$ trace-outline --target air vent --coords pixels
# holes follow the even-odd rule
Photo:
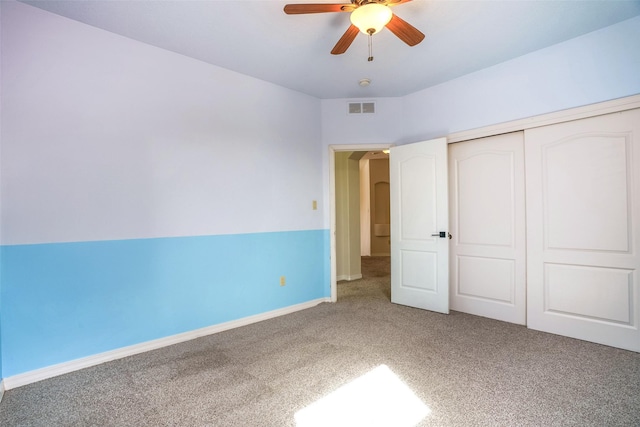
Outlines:
[[[362,113],[362,104],[360,103],[349,103],[348,105],[349,107],[348,112],[349,110],[349,114],[358,114]]]
[[[375,114],[375,102],[348,102],[348,114]]]

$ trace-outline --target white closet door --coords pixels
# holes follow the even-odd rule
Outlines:
[[[450,295],[451,309],[472,314],[524,325],[526,321],[526,263],[523,131],[449,145],[449,172],[450,216],[452,239],[450,249]]]
[[[527,324],[531,328],[640,352],[640,291],[639,287],[640,253],[640,109],[549,126],[525,131],[527,215],[527,267],[528,307]]]

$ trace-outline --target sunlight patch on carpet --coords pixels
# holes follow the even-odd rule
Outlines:
[[[358,426],[372,427],[376,426],[413,427],[430,413],[430,409],[385,365],[381,365],[299,411],[295,415],[296,427],[345,426],[353,427]]]

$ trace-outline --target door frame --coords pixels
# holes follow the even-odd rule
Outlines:
[[[329,176],[330,230],[330,274],[331,302],[337,302],[337,280],[336,245],[336,196],[335,185],[336,181],[335,176],[335,153],[340,152],[351,151],[355,152],[362,151],[382,151],[390,148],[393,144],[362,144],[360,145],[353,144],[349,145],[328,145],[329,155],[328,161],[329,165]]]

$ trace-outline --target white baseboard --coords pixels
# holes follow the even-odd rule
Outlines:
[[[351,281],[355,280],[362,279],[362,274],[357,274],[355,275],[341,275],[336,277],[336,281],[342,281],[346,280],[347,281]]]
[[[331,302],[330,298],[321,298],[315,300],[256,315],[203,328],[117,349],[78,359],[42,368],[5,378],[3,380],[4,388],[8,390],[53,377],[122,358],[153,350],[213,334],[270,319],[310,308],[324,302]]]
[[[5,389],[5,387],[4,380],[0,380],[0,403],[2,400]]]

